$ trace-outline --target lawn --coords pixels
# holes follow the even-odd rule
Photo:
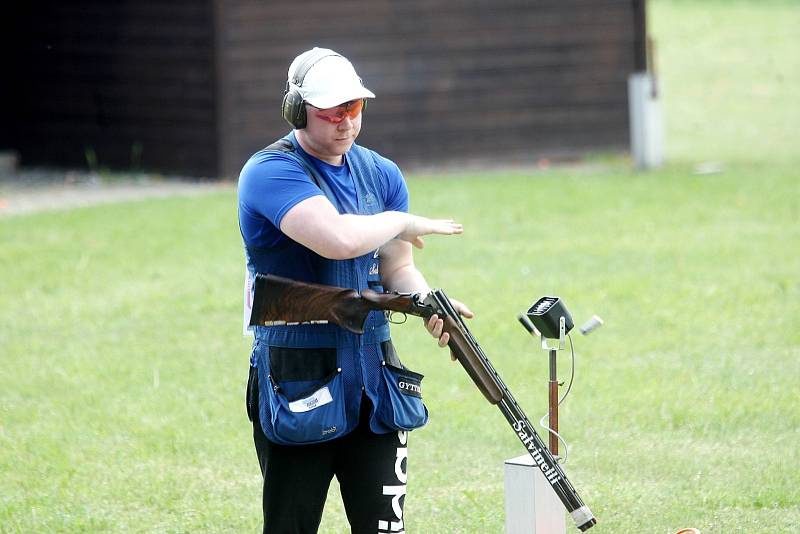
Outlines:
[[[606,324],[590,337],[576,336],[576,384],[561,410],[561,427],[571,449],[565,471],[599,521],[590,532],[671,533],[690,525],[705,533],[791,533],[800,525],[800,189],[800,102],[800,55],[797,51],[800,6],[795,2],[687,2],[654,0],[650,13],[664,98],[668,165],[659,171],[637,175],[624,158],[597,156],[580,165],[547,170],[408,176],[414,213],[454,217],[466,225],[463,237],[431,237],[416,259],[431,284],[468,303],[478,313],[470,328],[532,420],[546,412],[547,357],[518,326],[515,315],[542,294],[561,295],[578,323],[597,312]],[[199,197],[150,200],[0,219],[0,533],[55,532],[256,532],[260,524],[260,477],[243,404],[250,342],[241,336],[242,255],[232,190]],[[411,434],[406,525],[410,533],[495,533],[503,531],[503,460],[525,452],[496,408],[488,405],[460,367],[435,347],[416,319],[394,330],[403,363],[425,375],[425,397],[432,416],[427,427]],[[334,483],[321,531],[348,532]],[[697,175],[695,166],[709,161],[722,172]],[[559,367],[566,378],[570,361],[562,354]]]

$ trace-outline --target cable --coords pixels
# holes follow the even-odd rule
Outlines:
[[[546,429],[549,434],[554,434],[563,446],[564,452],[563,460],[560,456],[556,459],[560,463],[566,463],[568,455],[568,444],[560,434],[549,427],[549,424],[545,425],[544,421],[549,418],[549,411],[540,419],[539,424],[542,428]],[[570,378],[567,389],[556,405],[560,406],[570,392],[574,381],[575,371],[575,355],[573,342],[570,334],[567,334],[570,343],[571,357],[571,371]]]
[[[573,342],[571,338],[571,334],[567,334],[570,343],[571,357],[571,371],[570,380],[567,389],[561,398],[558,402],[559,407],[569,393],[573,384],[575,372],[575,354],[574,349]]]
[[[549,417],[549,413],[547,413],[540,419],[539,424],[542,428],[546,429],[549,434],[555,435],[561,444],[562,444],[564,453],[563,458],[559,455],[555,456],[556,460],[559,464],[567,463],[568,451],[568,444],[560,434],[550,428],[543,421]]]

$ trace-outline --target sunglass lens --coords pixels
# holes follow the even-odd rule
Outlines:
[[[352,101],[347,104],[347,114],[351,117],[349,118],[355,119],[361,112],[363,108],[364,100],[359,98],[358,100]]]
[[[354,100],[333,108],[321,109],[315,113],[317,116],[322,119],[332,123],[339,123],[343,121],[346,116],[355,119],[361,112],[363,108],[363,99]]]

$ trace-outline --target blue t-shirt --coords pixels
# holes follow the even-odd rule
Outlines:
[[[323,193],[299,163],[282,153],[262,150],[253,155],[243,167],[238,181],[239,224],[245,243],[250,246],[269,248],[280,244],[289,238],[279,230],[281,220],[292,207],[306,199]],[[329,164],[303,152],[314,165],[328,185],[345,213],[357,213],[357,204],[355,186],[346,161],[339,166]],[[386,211],[408,211],[408,191],[400,169],[395,163],[374,152]]]

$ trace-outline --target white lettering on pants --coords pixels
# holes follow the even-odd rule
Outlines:
[[[380,520],[378,525],[379,533],[403,534],[404,530],[403,519],[403,510],[400,503],[400,499],[405,496],[406,492],[407,474],[407,459],[408,455],[407,444],[407,432],[403,431],[398,432],[399,445],[396,451],[395,468],[395,474],[399,483],[395,485],[383,485],[383,495],[392,497],[392,509],[395,515],[395,520],[392,521]],[[403,469],[403,460],[406,460],[406,470]]]

